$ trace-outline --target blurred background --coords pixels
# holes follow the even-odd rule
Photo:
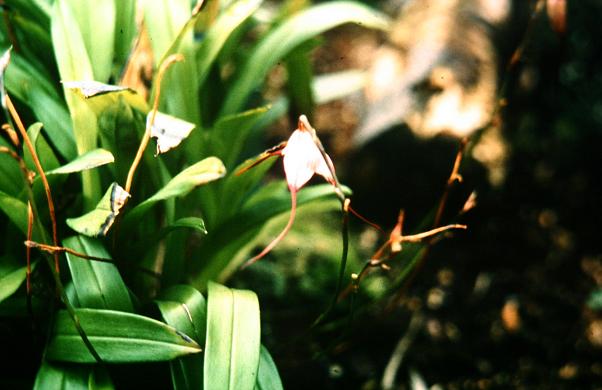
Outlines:
[[[309,332],[308,326],[329,304],[335,291],[340,253],[340,216],[324,204],[303,207],[291,233],[267,258],[234,277],[234,286],[253,288],[261,296],[265,343],[273,353],[286,388],[403,388],[422,389],[551,388],[600,388],[602,384],[602,252],[600,247],[602,139],[601,4],[598,0],[566,1],[412,0],[368,2],[396,19],[389,35],[346,25],[326,34],[310,53],[315,74],[359,68],[369,73],[364,91],[351,97],[323,105],[308,113],[335,162],[341,181],[353,190],[352,207],[390,232],[401,209],[405,210],[404,234],[428,230],[445,189],[461,139],[467,136],[468,142],[459,171],[463,182],[452,184],[441,223],[465,223],[469,229],[433,243],[426,254],[410,244],[389,262],[390,270],[375,269],[363,280],[358,293],[341,301],[329,321]],[[361,221],[353,220],[349,272],[357,273],[386,237]],[[295,123],[285,118],[270,130],[269,146],[288,136]],[[276,68],[270,75],[269,88],[279,89],[283,73]],[[266,244],[284,224],[285,216],[264,232]],[[422,263],[412,275],[403,278],[404,265],[418,258]],[[279,163],[273,173],[281,176]],[[465,207],[470,195],[475,202]]]

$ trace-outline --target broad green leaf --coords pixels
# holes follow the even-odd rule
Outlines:
[[[232,3],[228,9],[221,13],[213,25],[207,31],[205,36],[196,53],[198,80],[199,86],[202,86],[208,75],[211,67],[224,44],[233,31],[258,9],[263,0],[241,0]]]
[[[255,390],[282,390],[283,388],[281,380],[276,366],[268,350],[261,344],[260,358],[257,381],[255,385]]]
[[[202,218],[194,217],[185,217],[175,221],[164,227],[161,230],[154,234],[146,237],[138,243],[130,246],[130,247],[134,253],[139,252],[145,252],[148,248],[148,242],[158,243],[169,234],[177,230],[184,229],[193,229],[203,234],[207,234],[204,222]],[[172,255],[170,258],[170,263],[176,261]],[[164,277],[165,275],[165,269],[164,271]]]
[[[59,166],[59,162],[51,148],[41,134],[43,123],[37,122],[27,128],[27,134],[35,149],[38,157],[43,168],[51,170]],[[29,149],[25,146],[24,151],[24,159],[29,169],[36,172],[36,169]]]
[[[197,230],[204,234],[207,234],[207,230],[206,230],[204,222],[202,218],[194,217],[186,217],[177,220],[171,224],[166,227],[166,229],[168,232],[174,229],[181,228],[188,228]]]
[[[194,43],[192,27],[195,21],[188,23],[191,18],[195,19],[197,15],[191,15],[191,3],[187,0],[144,0],[143,3],[146,26],[151,42],[155,64],[160,64],[162,59],[173,53],[181,53],[186,60],[174,65],[166,74],[163,82],[162,91],[169,91],[169,97],[163,101],[161,110],[175,116],[191,122],[198,123],[200,118],[200,112],[196,76],[196,65],[194,59]]]
[[[132,313],[134,309],[128,291],[118,270],[114,264],[85,259],[66,253],[67,259],[79,305],[86,308],[118,310]],[[83,236],[75,236],[63,240],[63,246],[87,255],[107,259],[111,259],[110,255],[99,241]]]
[[[315,103],[315,99],[313,91],[311,87],[313,78],[312,69],[312,65],[310,61],[310,51],[314,45],[302,45],[291,52],[286,58],[286,66],[288,77],[287,82],[288,86],[287,90],[291,105],[291,112],[303,113],[312,119]]]
[[[190,286],[184,285],[177,285],[169,288],[161,295],[161,299],[156,302],[166,323],[183,332],[192,336],[199,345],[204,345],[206,335],[207,307],[205,298],[195,289]],[[203,380],[202,370],[203,364],[203,353],[179,358],[170,363],[173,384],[175,389],[198,389],[202,388]]]
[[[15,196],[19,196],[23,190],[24,180],[23,174],[18,164],[18,162],[9,155],[4,153],[0,153],[0,192],[4,192],[6,195]],[[9,144],[0,137],[0,146],[8,147],[10,148]]]
[[[172,179],[160,190],[151,197],[139,204],[130,212],[126,216],[124,220],[124,230],[131,223],[139,219],[153,205],[159,201],[179,196],[183,196],[187,194],[195,188],[199,186],[218,179],[224,176],[225,172],[225,167],[219,158],[209,157],[189,167],[181,172]]]
[[[109,390],[115,388],[106,369],[100,366],[70,365],[51,363],[44,360],[37,374],[34,386],[34,390],[44,390],[48,389],[59,390]]]
[[[291,206],[290,194],[284,182],[275,182],[264,187],[249,198],[240,211],[229,219],[210,231],[201,244],[199,250],[205,260],[202,267],[195,272],[192,278],[192,284],[198,288],[204,288],[209,280],[226,280],[244,262],[249,252],[256,244],[256,240],[261,230],[270,219],[289,211]],[[297,204],[299,209],[306,203],[330,196],[334,197],[333,187],[329,184],[322,184],[301,189],[298,194]]]
[[[27,229],[28,213],[27,204],[18,199],[0,191],[0,209],[8,216],[9,220],[15,224],[24,235],[28,234],[27,233]]]
[[[136,314],[108,310],[86,309],[76,309],[76,313],[79,318],[81,324],[92,344],[103,360],[108,363],[123,363],[167,361],[182,356],[201,352],[200,346],[188,336],[165,324],[156,320]],[[46,351],[46,358],[52,361],[59,361],[81,363],[95,363],[94,359],[84,344],[71,319],[66,311],[62,310],[57,313],[55,322]]]
[[[242,149],[252,130],[261,118],[269,112],[270,107],[261,107],[240,113],[220,118],[213,127],[213,128],[206,132],[207,138],[202,147],[203,153],[207,155],[214,155],[222,159],[227,169],[231,169],[236,162]]]
[[[251,169],[241,174],[237,173],[245,166],[246,162],[241,164],[226,176],[224,180],[211,188],[208,187],[201,190],[199,194],[199,200],[207,225],[211,228],[219,225],[230,218],[238,212],[246,199],[250,196],[252,192],[275,162],[278,159],[274,157],[264,161]],[[228,204],[227,208],[222,207],[223,204]]]
[[[46,175],[65,174],[73,173],[95,168],[107,164],[114,162],[114,156],[108,151],[104,149],[95,149],[80,156],[68,163],[58,168],[46,172]]]
[[[103,82],[107,82],[111,74],[112,69],[116,15],[115,0],[98,0],[92,1],[68,0],[69,5],[78,24],[82,39],[93,71],[94,79]]]
[[[21,57],[18,53],[14,53],[11,63],[6,72],[6,86],[9,92],[23,103],[29,106],[38,120],[43,123],[49,137],[49,141],[55,146],[57,151],[67,160],[73,159],[76,155],[76,146],[68,111],[58,92],[52,84],[49,78]]]
[[[6,270],[6,273],[4,269],[0,269],[0,302],[4,300],[13,294],[20,286],[26,278],[27,267],[25,266],[20,268],[11,270]],[[32,265],[32,270],[37,265],[35,261]]]
[[[51,27],[52,39],[54,46],[55,56],[62,80],[93,80],[94,76],[91,63],[82,34],[78,22],[70,5],[71,0],[55,0],[52,12]]]
[[[61,80],[94,80],[93,70],[83,37],[73,13],[68,0],[56,0],[53,6],[51,21],[51,30],[54,52],[58,67]],[[65,89],[65,96],[71,116],[78,155],[96,148],[98,131],[96,116],[87,105],[70,90]],[[101,192],[100,181],[97,171],[84,171],[82,175],[84,207],[90,208],[97,202]]]
[[[115,61],[118,65],[117,73],[121,74],[121,67],[124,66],[133,47],[134,41],[136,37],[137,29],[135,18],[137,0],[120,0],[115,2],[116,11],[114,52],[115,54]]]
[[[334,1],[315,6],[300,12],[283,23],[261,40],[241,69],[238,77],[230,89],[222,108],[221,115],[231,114],[241,110],[252,90],[262,83],[270,69],[296,47],[302,43],[330,29],[346,23],[357,23],[369,28],[386,29],[389,24],[387,17],[377,11],[359,3],[346,1]]]
[[[68,218],[66,221],[67,225],[78,233],[91,237],[105,236],[108,232],[124,204],[130,196],[121,186],[114,182],[111,185],[97,205],[93,210],[82,216],[75,218]]]
[[[255,293],[245,290],[230,289],[224,286],[210,282],[208,286],[207,329],[204,370],[204,389],[253,389],[256,382],[259,363],[260,347],[260,321],[259,304]]]

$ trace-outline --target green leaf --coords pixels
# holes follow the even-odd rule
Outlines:
[[[202,144],[205,149],[203,153],[207,155],[214,155],[222,159],[227,169],[231,169],[238,159],[240,153],[252,130],[259,120],[269,112],[269,107],[258,108],[220,118],[213,127],[213,128],[206,132],[208,139]]]
[[[88,309],[75,309],[82,327],[96,350],[104,361],[110,363],[123,363],[167,361],[181,356],[201,352],[200,346],[188,336],[165,324],[150,318],[130,313],[106,310]],[[51,360],[80,363],[95,363],[94,359],[84,344],[71,319],[66,311],[62,310],[57,313],[55,324],[46,351],[46,358]]]
[[[71,124],[71,120],[65,104],[49,78],[25,60],[17,53],[13,53],[11,63],[6,72],[6,87],[10,93],[30,108],[38,120],[43,123],[48,135],[49,141],[54,145],[61,156],[68,160],[75,158],[76,154],[76,145]]]
[[[257,381],[255,385],[255,390],[282,390],[283,386],[276,366],[268,350],[261,344],[259,367]]]
[[[184,285],[177,285],[169,288],[161,295],[161,299],[156,302],[166,323],[183,332],[192,336],[199,345],[204,345],[206,334],[207,306],[205,298],[195,289],[190,286]],[[203,380],[202,372],[203,362],[203,353],[189,356],[182,357],[170,362],[172,381],[175,389],[198,389],[202,388]]]
[[[43,390],[47,389],[60,390],[74,390],[78,389],[87,390],[109,390],[115,388],[106,369],[100,366],[69,365],[55,364],[44,361],[43,362],[37,374],[34,386],[34,390]]]
[[[18,199],[0,191],[0,208],[8,217],[10,221],[18,227],[25,236],[27,233],[28,213],[27,204]]]
[[[85,259],[66,253],[68,263],[71,273],[77,299],[81,307],[100,309],[108,309],[129,312],[134,311],[128,290],[124,283],[118,270],[114,264]],[[63,246],[87,255],[110,260],[110,255],[99,241],[84,236],[75,236],[63,240]]]
[[[204,222],[202,218],[194,217],[185,217],[177,220],[171,224],[166,227],[166,230],[169,231],[179,228],[188,228],[197,230],[203,234],[207,234],[207,230],[206,230]]]
[[[240,211],[224,222],[209,232],[202,242],[199,250],[206,260],[200,269],[196,270],[192,278],[192,285],[202,289],[209,280],[225,280],[245,261],[245,257],[255,244],[259,233],[264,226],[270,219],[290,210],[291,205],[290,194],[284,182],[277,182],[265,186],[248,199]],[[299,210],[306,203],[334,195],[333,187],[329,184],[324,184],[304,188],[299,191],[297,201]]]
[[[225,175],[225,167],[219,158],[209,157],[189,167],[181,172],[173,178],[160,190],[151,197],[139,204],[130,212],[126,216],[123,222],[125,231],[130,224],[137,220],[156,203],[162,200],[185,195],[195,188],[199,186],[218,179]]]
[[[235,29],[257,10],[262,2],[262,0],[239,0],[231,4],[228,9],[221,13],[213,25],[208,29],[206,34],[196,53],[198,79],[199,87],[203,84],[207,77],[211,67],[225,43]]]
[[[36,122],[28,127],[27,132],[29,138],[34,146],[42,167],[50,170],[59,166],[59,162],[51,148],[45,140],[43,136],[40,137],[43,124],[39,122]],[[36,170],[31,154],[28,148],[24,148],[24,159],[29,169],[35,172]]]
[[[134,41],[136,37],[137,29],[135,18],[137,0],[120,0],[115,2],[116,10],[114,53],[115,53],[115,61],[118,65],[118,73],[121,74],[121,69],[125,64],[133,47]]]
[[[0,269],[0,302],[1,302],[13,294],[20,286],[26,278],[27,267],[25,266],[20,268],[8,270]],[[32,270],[37,265],[37,261],[32,264]]]
[[[190,0],[144,0],[143,3],[146,26],[152,46],[155,64],[160,64],[162,59],[173,53],[181,53],[186,60],[174,65],[165,76],[162,87],[164,91],[169,91],[169,98],[164,100],[161,110],[190,122],[199,123],[200,117],[200,107],[198,95],[196,76],[196,65],[194,60],[194,40],[192,27],[198,15],[191,15]]]
[[[230,289],[224,286],[210,282],[208,288],[207,331],[204,370],[204,388],[209,389],[253,389],[257,379],[260,350],[260,321],[259,304],[255,293],[245,290]]]
[[[96,0],[91,2],[76,0],[68,0],[69,6],[77,22],[86,51],[89,58],[95,80],[103,82],[108,81],[112,70],[115,26],[116,12],[114,0]]]
[[[95,168],[107,164],[114,162],[114,155],[105,149],[95,149],[77,157],[76,159],[58,168],[46,172],[46,175],[65,174],[73,173]]]
[[[56,0],[53,6],[51,21],[51,31],[53,46],[61,80],[94,80],[93,70],[80,29],[69,4],[67,0]],[[86,104],[71,91],[65,89],[65,96],[72,120],[74,134],[78,153],[82,154],[96,148],[98,131],[96,116]],[[85,207],[89,208],[96,203],[101,192],[100,181],[97,171],[84,171],[82,176],[83,188],[83,198]]]
[[[230,89],[221,111],[221,115],[231,114],[241,110],[252,90],[262,83],[270,69],[297,46],[306,41],[330,29],[346,23],[357,23],[369,28],[386,29],[389,24],[388,18],[379,12],[359,3],[344,1],[334,1],[314,6],[301,12],[286,21],[262,39],[243,66],[238,77]]]
[[[82,216],[75,218],[68,218],[66,221],[67,225],[77,232],[90,237],[97,237],[106,235],[126,201],[131,196],[120,186],[114,182],[111,185],[97,205],[93,210]]]
[[[288,77],[288,86],[287,90],[291,105],[291,112],[303,113],[312,119],[315,103],[315,99],[312,87],[312,82],[313,76],[312,71],[312,65],[310,61],[310,50],[313,49],[313,45],[302,45],[291,52],[286,59],[286,65]]]

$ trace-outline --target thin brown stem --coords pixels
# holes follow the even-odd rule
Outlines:
[[[448,197],[452,187],[456,181],[461,181],[462,179],[459,170],[466,147],[469,139],[465,138],[460,141],[457,153],[455,158],[453,167],[449,177],[447,181],[445,189],[438,206],[437,211],[433,224],[434,229],[440,225],[447,202]]]
[[[144,135],[142,139],[136,155],[128,173],[124,190],[129,193],[130,193],[134,175],[141,160],[145,150],[150,140],[151,129],[154,124],[155,119],[158,108],[161,89],[161,82],[165,73],[169,66],[176,62],[184,60],[184,57],[180,54],[174,54],[167,57],[158,70],[156,84],[156,92],[150,118],[147,122]]]
[[[21,147],[20,146],[20,142],[18,137],[16,133],[9,124],[6,123],[1,126],[1,128],[8,137],[13,145],[17,148]]]
[[[31,248],[26,245],[26,263],[27,267],[26,276],[26,289],[28,297],[29,303],[31,299]],[[28,216],[27,237],[28,242],[32,239],[33,221],[33,212],[31,202],[28,202]]]
[[[58,246],[58,238],[57,227],[54,203],[48,181],[39,159],[36,151],[18,114],[8,94],[6,94],[5,97],[6,104],[9,111],[32,157],[35,166],[42,181],[45,190],[52,227],[52,237],[53,245]],[[54,255],[55,271],[59,274],[59,257],[57,253]]]
[[[23,243],[28,248],[33,248],[52,254],[59,253],[68,253],[80,258],[101,262],[110,263],[116,263],[110,259],[93,256],[88,255],[74,250],[66,247],[54,246],[36,242],[29,239]]]

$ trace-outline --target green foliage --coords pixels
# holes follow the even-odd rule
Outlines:
[[[3,77],[7,91],[26,125],[36,154],[1,138],[0,146],[23,157],[25,167],[36,175],[31,181],[13,157],[0,152],[0,211],[11,222],[2,227],[8,238],[20,238],[0,250],[0,303],[27,295],[21,286],[26,278],[25,249],[19,242],[32,239],[40,245],[29,250],[36,266],[44,256],[51,264],[52,253],[59,253],[60,276],[52,267],[35,267],[34,284],[47,284],[51,273],[59,291],[64,283],[69,299],[54,308],[51,316],[32,315],[49,334],[34,388],[114,388],[111,368],[97,363],[84,336],[105,363],[168,362],[174,388],[282,389],[273,359],[261,344],[259,301],[254,292],[227,288],[210,281],[225,282],[247,258],[264,226],[290,209],[290,196],[283,182],[262,185],[270,163],[239,176],[235,174],[247,156],[260,152],[250,141],[285,112],[287,98],[272,103],[257,97],[268,73],[279,61],[287,61],[291,102],[309,112],[321,97],[338,95],[331,85],[314,83],[306,44],[327,29],[346,23],[360,23],[368,28],[386,28],[386,18],[361,4],[341,1],[315,6],[289,16],[286,11],[270,19],[255,17],[263,1],[212,2],[194,15],[189,0],[142,1],[144,24],[151,43],[152,86],[148,100],[132,89],[107,87],[119,83],[140,32],[135,18],[136,1],[19,0],[2,11],[11,25],[0,28],[0,46],[14,46],[11,61]],[[196,125],[192,133],[164,155],[154,156],[154,144],[140,151],[140,165],[132,164],[145,133],[155,97],[161,112]],[[298,205],[334,197],[331,185],[309,187],[299,192]],[[159,87],[157,75],[165,58],[178,52],[185,60],[171,65]],[[35,162],[37,157],[49,179],[54,205],[50,208]],[[130,383],[115,383],[115,387],[131,387],[141,375],[162,375],[133,369]],[[56,219],[58,242],[52,240],[52,219]],[[6,306],[16,316],[24,316],[23,309]],[[29,226],[28,201],[32,207],[33,226]],[[101,93],[88,93],[91,80]],[[13,117],[4,119],[18,129]],[[53,294],[38,299],[53,300]]]

